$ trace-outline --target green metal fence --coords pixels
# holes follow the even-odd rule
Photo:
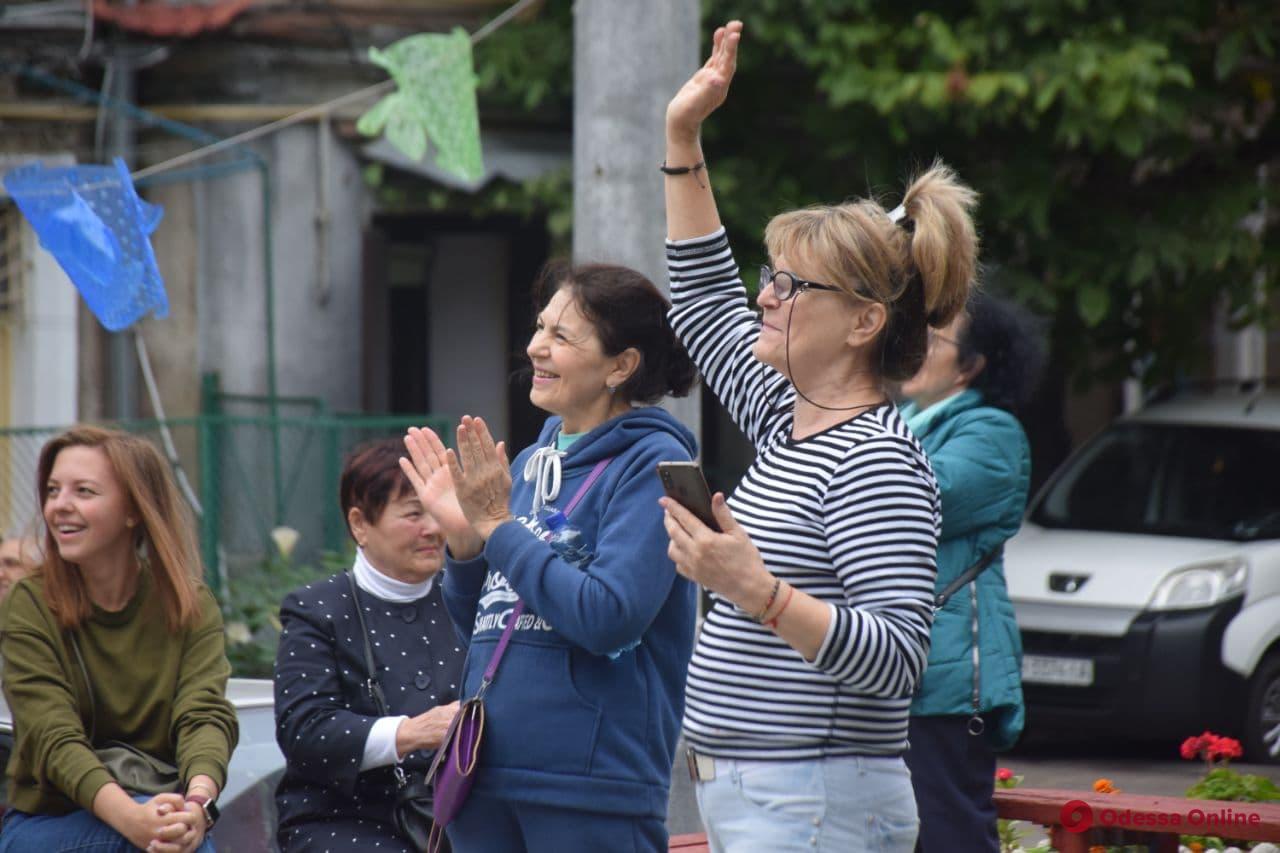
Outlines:
[[[198,520],[203,560],[210,585],[219,593],[242,572],[255,570],[274,549],[270,531],[285,525],[300,532],[295,561],[316,561],[322,552],[340,550],[346,546],[346,530],[337,499],[342,459],[355,445],[380,438],[403,435],[408,426],[430,426],[447,441],[452,425],[442,417],[426,415],[369,416],[327,414],[322,405],[298,404],[307,414],[268,416],[217,413],[167,420],[179,457],[204,510]],[[0,528],[6,531],[37,530],[39,522],[35,470],[41,446],[65,427],[0,429]],[[159,421],[139,421],[113,425],[147,437],[161,447]],[[277,401],[280,409],[294,409],[284,401]]]

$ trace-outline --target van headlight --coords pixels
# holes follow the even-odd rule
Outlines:
[[[1153,595],[1149,609],[1159,611],[1192,609],[1214,605],[1244,593],[1247,584],[1249,569],[1247,562],[1238,557],[1224,560],[1203,563],[1182,568],[1171,573],[1159,584]]]

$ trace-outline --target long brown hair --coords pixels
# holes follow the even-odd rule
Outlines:
[[[43,512],[48,482],[58,453],[69,447],[88,447],[102,450],[141,521],[136,533],[135,545],[146,545],[153,575],[164,604],[167,626],[171,633],[194,624],[199,616],[200,560],[193,522],[164,459],[152,444],[141,438],[120,431],[79,425],[49,440],[40,451],[36,479],[37,501]],[[44,561],[39,570],[44,580],[44,592],[47,605],[64,628],[76,628],[92,615],[92,604],[81,573],[61,558],[52,531],[45,525]]]

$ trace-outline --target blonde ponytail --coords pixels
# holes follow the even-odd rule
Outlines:
[[[927,354],[927,326],[943,327],[962,311],[977,275],[978,242],[971,214],[978,200],[977,192],[960,182],[948,166],[937,161],[924,173],[910,182],[901,209],[890,214],[876,201],[865,199],[834,205],[820,205],[778,214],[765,229],[765,242],[771,257],[805,258],[824,282],[837,286],[854,298],[877,301],[889,308],[876,365],[883,379],[902,382],[917,373]]]
[[[977,275],[978,240],[971,213],[978,202],[978,193],[959,180],[952,169],[936,159],[929,169],[911,181],[903,200],[903,208],[914,230],[909,245],[910,259],[923,284],[928,324],[936,327],[945,326],[963,309]]]

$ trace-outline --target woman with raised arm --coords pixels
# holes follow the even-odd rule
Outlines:
[[[733,75],[743,26],[736,21],[716,31],[712,56],[672,99],[667,110],[666,190],[673,325],[711,388],[756,447],[757,456],[729,501],[717,494],[712,504],[723,533],[714,532],[673,501],[663,499],[670,549],[678,571],[710,590],[713,599],[689,668],[684,725],[700,808],[713,851],[912,850],[918,832],[916,807],[905,762],[910,701],[927,660],[940,512],[937,485],[925,454],[889,399],[886,385],[913,376],[925,356],[928,326],[945,326],[963,306],[973,281],[977,244],[970,213],[976,195],[939,164],[909,184],[901,207],[891,213],[871,199],[792,211],[775,216],[764,232],[771,263],[760,271],[759,316],[752,312],[720,222],[700,138],[701,125],[724,101]]]
[[[663,409],[652,405],[666,393],[687,394],[696,376],[692,364],[667,323],[667,300],[653,284],[632,269],[600,264],[548,269],[539,283],[537,325],[526,350],[533,369],[530,400],[550,415],[538,439],[508,466],[503,445],[494,443],[483,420],[464,417],[458,431],[458,453],[447,451],[429,430],[412,431],[407,441],[414,463],[404,463],[422,501],[445,528],[449,552],[443,586],[446,604],[461,635],[470,641],[462,697],[473,697],[505,631],[510,638],[495,678],[484,694],[486,721],[474,790],[447,832],[456,849],[468,853],[520,853],[524,851],[665,851],[668,795],[696,611],[694,590],[666,556],[657,462],[689,459],[696,449],[692,434]]]
[[[216,802],[239,731],[234,708],[224,695],[229,672],[219,605],[202,583],[194,527],[163,456],[145,439],[112,430],[78,426],[48,441],[37,463],[37,486],[45,525],[43,563],[35,574],[17,582],[4,603],[3,688],[14,719],[14,744],[8,767],[9,796],[0,839],[0,852],[146,849],[152,853],[205,853],[214,849],[206,834],[217,814]]]

